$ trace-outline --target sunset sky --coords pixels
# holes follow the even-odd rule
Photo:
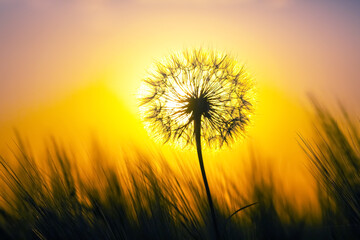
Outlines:
[[[0,120],[8,119],[26,109],[38,106],[63,97],[76,90],[94,82],[103,82],[130,105],[134,102],[134,96],[140,81],[153,61],[171,52],[189,47],[205,46],[228,51],[246,64],[260,86],[264,84],[281,89],[292,95],[303,97],[307,91],[339,98],[358,107],[359,99],[358,95],[360,72],[358,68],[360,59],[360,3],[355,0],[300,1],[296,0],[221,0],[174,1],[156,0],[118,1],[96,0],[86,1],[0,0],[0,70],[1,74],[0,103]]]
[[[360,114],[360,1],[356,0],[144,0],[78,0],[74,1],[16,0],[0,0],[0,130],[2,134],[0,141],[0,150],[4,151],[12,140],[12,128],[18,128],[26,137],[39,139],[51,135],[74,139],[94,134],[112,142],[126,138],[143,143],[150,141],[143,130],[137,114],[137,94],[141,81],[154,62],[172,52],[194,47],[205,47],[227,52],[244,64],[256,82],[258,91],[256,116],[245,142],[260,148],[264,156],[275,157],[285,162],[287,157],[296,158],[301,151],[296,142],[297,134],[310,132],[305,108],[308,104],[307,94],[312,93],[324,103],[331,105],[339,99],[355,114]],[[240,152],[245,146],[235,148],[234,152]]]

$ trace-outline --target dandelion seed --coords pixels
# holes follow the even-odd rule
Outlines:
[[[201,121],[201,137],[205,144],[211,147],[219,148],[226,144],[231,144],[236,138],[244,135],[253,107],[253,85],[244,68],[231,58],[228,55],[199,49],[201,50],[189,50],[178,54],[174,54],[157,64],[150,76],[145,79],[142,88],[140,110],[144,121],[152,133],[165,142],[172,142],[182,146],[195,144],[195,121]]]
[[[188,50],[178,54],[173,54],[162,62],[158,62],[149,77],[145,79],[141,94],[141,103],[140,108],[143,119],[150,131],[165,142],[173,142],[181,146],[192,145],[196,144],[201,171],[215,228],[216,237],[220,239],[215,213],[203,163],[201,139],[206,145],[219,148],[234,141],[237,136],[243,136],[250,119],[253,108],[253,84],[242,66],[225,54],[199,49]]]

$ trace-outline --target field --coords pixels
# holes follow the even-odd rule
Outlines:
[[[105,150],[95,143],[90,156],[92,169],[81,170],[72,152],[54,140],[46,146],[47,151],[41,165],[33,154],[31,147],[27,140],[22,138],[20,133],[14,133],[17,137],[17,149],[13,150],[14,157],[11,161],[1,156],[2,204],[0,212],[0,229],[1,239],[213,239],[214,235],[206,196],[197,169],[183,169],[182,176],[174,172],[162,154],[145,152],[134,146],[131,152],[124,152],[121,160],[125,167],[121,171],[110,164]],[[299,145],[308,156],[303,162],[310,162],[309,169],[316,180],[318,192],[317,198],[320,215],[310,211],[300,213],[287,197],[276,193],[271,166],[265,172],[258,167],[262,160],[254,156],[246,178],[251,182],[250,188],[244,191],[236,181],[227,179],[226,191],[231,193],[228,201],[224,201],[221,196],[217,196],[215,202],[216,215],[222,239],[358,239],[360,235],[360,205],[359,198],[360,180],[358,171],[360,162],[360,138],[357,120],[351,119],[346,111],[342,109],[342,116],[337,118],[314,100],[314,125],[316,138],[309,140],[298,134]],[[167,171],[166,177],[160,171]],[[214,182],[209,187],[213,187],[218,183]],[[233,209],[237,204],[238,210]]]

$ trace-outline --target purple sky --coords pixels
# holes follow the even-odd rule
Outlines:
[[[112,78],[115,71],[122,72],[127,76],[137,77],[136,72],[143,72],[157,50],[164,46],[163,54],[174,47],[202,44],[228,49],[240,56],[252,69],[258,81],[269,85],[273,84],[299,96],[311,92],[328,97],[337,97],[359,110],[360,101],[360,0],[283,0],[263,1],[259,0],[197,1],[171,1],[165,4],[163,0],[113,1],[50,1],[0,0],[0,120],[9,118],[18,112],[56,98],[108,75]],[[119,79],[124,98],[136,85]]]

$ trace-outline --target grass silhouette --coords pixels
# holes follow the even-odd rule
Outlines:
[[[214,239],[211,214],[206,194],[202,186],[202,178],[190,170],[183,178],[179,178],[161,154],[141,151],[135,147],[124,153],[122,158],[117,160],[125,163],[126,169],[120,172],[106,160],[112,158],[99,145],[94,144],[90,156],[94,174],[90,176],[81,172],[88,171],[77,165],[80,159],[68,149],[53,140],[46,145],[46,153],[41,157],[32,153],[31,146],[17,133],[17,150],[14,150],[15,162],[8,158],[0,157],[0,175],[2,183],[0,215],[0,239]],[[311,169],[319,184],[319,200],[322,216],[318,221],[312,215],[301,214],[296,210],[289,199],[277,192],[281,185],[274,179],[271,168],[260,167],[261,157],[253,156],[248,178],[251,187],[245,196],[236,180],[226,179],[227,187],[233,189],[230,199],[232,206],[215,200],[214,207],[222,239],[359,239],[359,216],[358,212],[359,196],[358,166],[359,162],[359,134],[357,126],[343,110],[344,121],[340,121],[315,101],[317,136],[312,142],[303,138],[302,145],[313,165]],[[228,218],[234,211],[233,205],[246,206],[253,201],[257,204]],[[160,170],[168,173],[165,178],[159,172]]]
[[[316,112],[316,116],[318,120],[317,133],[317,138],[312,142],[302,139],[303,146],[312,164],[313,173],[319,183],[319,198],[323,211],[323,219],[326,225],[331,231],[331,236],[338,238],[355,239],[360,239],[360,136],[360,132],[358,126],[359,120],[353,121],[343,106],[339,104],[341,112],[341,118],[337,118],[326,108],[319,103],[316,99],[312,97],[312,101]]]

